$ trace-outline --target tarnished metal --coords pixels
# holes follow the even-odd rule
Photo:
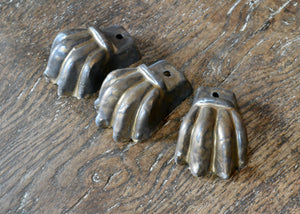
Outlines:
[[[115,25],[98,31],[95,27],[90,27],[87,29],[73,29],[64,31],[58,34],[53,42],[47,67],[44,73],[47,79],[53,83],[58,85],[58,96],[73,96],[80,99],[99,90],[106,75],[112,70],[126,67],[140,59],[140,55],[134,40],[124,28],[120,26]]]
[[[95,107],[97,110],[96,124],[101,127],[113,127],[113,139],[118,142],[131,140],[138,142],[149,138],[154,131],[162,124],[164,118],[192,92],[192,88],[182,73],[178,71],[166,61],[160,61],[150,66],[141,65],[136,68],[120,69],[112,72],[106,77],[100,90],[98,99],[95,102]]]
[[[191,172],[195,176],[200,176],[211,172],[224,179],[229,179],[236,168],[240,168],[245,165],[247,144],[248,143],[246,131],[244,127],[239,113],[236,99],[234,94],[230,91],[218,88],[200,87],[197,90],[192,107],[184,118],[180,128],[177,145],[175,153],[175,162],[182,165],[188,164]]]

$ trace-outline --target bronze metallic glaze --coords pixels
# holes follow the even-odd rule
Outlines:
[[[113,139],[118,142],[127,141],[131,139],[136,142],[144,140],[150,137],[152,133],[162,125],[164,118],[178,105],[188,96],[192,93],[192,88],[182,73],[178,71],[171,65],[165,61],[160,61],[150,66],[141,65],[136,68],[119,69],[110,73],[106,78],[100,90],[98,99],[95,102],[95,107],[97,110],[96,124],[101,127],[113,127]]]
[[[47,79],[53,83],[58,85],[58,96],[73,96],[80,99],[99,90],[105,77],[111,70],[126,67],[140,59],[140,55],[132,37],[129,34],[123,27],[115,25],[101,30],[91,27],[87,29],[76,29],[66,30],[58,34],[53,42],[47,67],[44,73]]]
[[[242,123],[234,93],[230,91],[218,88],[200,87],[197,90],[192,107],[184,118],[180,128],[177,145],[175,153],[175,162],[182,165],[188,164],[191,172],[195,176],[200,176],[211,172],[224,179],[229,179],[236,168],[240,168],[245,165],[247,144],[248,143],[246,131]]]

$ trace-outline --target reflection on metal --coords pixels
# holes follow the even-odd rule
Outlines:
[[[236,168],[240,168],[244,166],[246,161],[247,135],[240,116],[235,96],[231,91],[217,88],[203,87],[197,89],[192,107],[184,118],[180,128],[177,145],[175,153],[175,159],[176,163],[183,165],[188,163],[191,173],[195,176],[205,175],[210,171],[215,174],[224,179],[229,179]]]
[[[188,96],[192,93],[192,88],[182,73],[178,71],[171,65],[165,61],[160,61],[148,67],[141,65],[136,68],[121,69],[113,71],[106,77],[100,90],[98,99],[95,102],[95,107],[97,110],[96,124],[101,127],[113,127],[113,139],[118,142],[127,141],[131,139],[136,142],[144,140],[150,137],[153,132],[162,124],[164,118],[178,105]]]
[[[140,55],[132,37],[129,34],[123,27],[115,25],[101,30],[97,30],[93,27],[89,27],[88,29],[73,29],[64,31],[58,34],[53,42],[47,67],[44,74],[49,81],[58,85],[58,96],[73,96],[80,99],[99,90],[106,75],[112,70],[126,67],[140,59]]]

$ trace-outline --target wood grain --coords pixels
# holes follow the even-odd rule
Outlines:
[[[13,0],[0,2],[0,122],[0,213],[300,213],[300,172],[299,168],[300,116],[299,102],[300,98],[300,19],[299,2],[295,0],[274,1],[270,0],[202,1],[156,1],[152,0],[104,1],[56,1],[52,0],[30,1]],[[184,72],[194,89],[202,85],[220,87],[233,90],[236,94],[249,139],[248,165],[229,180],[225,181],[215,177],[194,178],[186,167],[174,165],[173,157],[181,119],[190,108],[193,96],[184,101],[166,120],[166,124],[148,141],[141,143],[127,143],[117,144],[112,141],[112,129],[98,130],[94,122],[96,114],[93,105],[96,95],[84,101],[73,98],[57,98],[56,87],[46,82],[42,75],[49,55],[51,43],[60,30],[96,25],[108,26],[113,24],[121,24],[136,38],[143,57],[136,65],[143,63],[149,65],[160,59],[165,59]]]

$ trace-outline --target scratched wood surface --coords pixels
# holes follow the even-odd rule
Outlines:
[[[299,0],[252,0],[182,1],[178,0],[100,1],[63,1],[45,0],[35,1],[9,0],[0,3],[0,167],[0,213],[264,213],[299,213],[300,207],[300,130],[300,111],[299,107],[300,93],[300,23]],[[227,181],[211,176],[196,178],[191,175],[187,167],[175,165],[173,157],[181,119],[190,108],[193,96],[184,101],[166,120],[165,125],[148,141],[136,144],[131,142],[118,144],[112,141],[112,129],[99,130],[94,123],[96,114],[92,106],[96,95],[88,99],[58,98],[55,86],[46,82],[42,75],[48,59],[52,41],[60,30],[95,25],[108,26],[114,24],[121,24],[136,38],[143,57],[136,65],[143,63],[149,65],[160,59],[166,59],[184,73],[195,89],[200,86],[214,86],[232,90],[236,93],[241,112],[249,136],[248,165]]]

